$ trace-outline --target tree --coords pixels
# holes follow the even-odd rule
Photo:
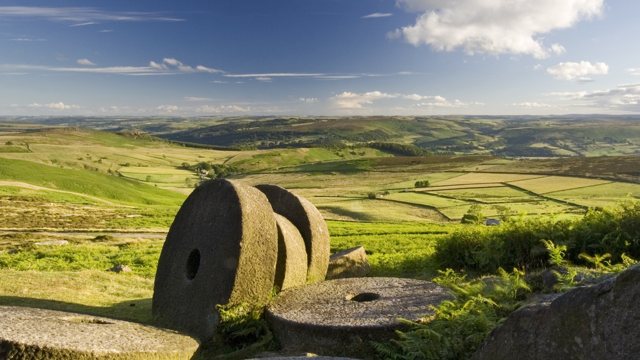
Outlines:
[[[484,220],[484,216],[482,213],[482,209],[480,205],[476,204],[473,204],[463,216],[461,220],[461,223],[466,224],[480,224]]]

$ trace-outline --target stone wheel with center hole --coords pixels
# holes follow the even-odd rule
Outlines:
[[[0,359],[20,360],[25,359],[53,360],[64,359],[83,359],[140,360],[144,359],[167,360],[179,359],[186,360],[191,358],[198,348],[198,342],[191,338],[171,331],[129,322],[88,315],[40,309],[12,306],[0,306]]]
[[[266,317],[278,340],[286,352],[311,352],[323,355],[358,356],[371,353],[370,341],[381,341],[394,337],[394,331],[402,327],[399,318],[415,320],[434,313],[430,307],[452,297],[446,289],[432,282],[411,279],[391,278],[375,278],[355,278],[332,280],[285,291],[267,308]]]
[[[273,288],[277,257],[278,237],[275,218],[270,204],[266,196],[255,188],[231,180],[211,180],[194,190],[181,207],[172,224],[160,256],[154,285],[153,308],[154,317],[160,325],[188,333],[200,339],[207,339],[213,336],[220,318],[215,305],[238,304],[260,305],[267,301]]]

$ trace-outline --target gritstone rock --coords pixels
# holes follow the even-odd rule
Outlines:
[[[364,277],[369,274],[370,270],[370,265],[369,265],[364,247],[360,246],[357,247],[341,251],[334,254],[330,257],[328,270],[326,278],[329,279],[348,278],[353,277]]]
[[[129,266],[121,264],[118,264],[108,270],[110,271],[118,273],[124,272],[127,273],[132,272],[132,270]]]
[[[273,209],[273,211],[285,217],[294,224],[301,234],[305,242],[308,259],[308,264],[307,283],[313,283],[324,280],[327,270],[330,251],[330,242],[328,228],[322,216],[315,206],[307,200],[284,189],[278,186],[272,185],[257,185],[256,187],[266,195]]]
[[[306,284],[307,272],[307,255],[303,239],[300,233],[294,225],[283,216],[275,214],[278,231],[278,259],[276,269],[275,286],[282,290],[289,288]]]
[[[154,283],[153,310],[154,318],[164,326],[188,333],[200,339],[208,339],[213,335],[219,321],[216,305],[237,304],[243,303],[251,305],[264,304],[270,295],[274,281],[277,256],[277,231],[275,219],[271,206],[263,193],[254,188],[235,181],[223,180],[213,180],[200,185],[185,201],[173,222],[162,250]]]
[[[190,359],[198,347],[198,342],[191,338],[174,332],[140,324],[87,315],[56,311],[21,307],[0,306],[0,359],[20,360],[25,359],[51,360],[68,359],[87,360],[91,359],[132,360],[152,359],[157,360]]]
[[[595,285],[573,289],[563,294],[549,296],[545,299],[524,307],[512,313],[502,325],[494,330],[482,346],[474,355],[474,360],[499,360],[503,359],[536,360],[606,359],[611,360],[637,359],[640,353],[640,328],[638,324],[640,317],[640,266],[636,265],[615,277],[607,279]]]
[[[429,305],[438,305],[441,301],[452,298],[445,289],[431,282],[410,279],[390,278],[352,278],[346,279],[331,280],[285,291],[267,308],[266,317],[276,337],[286,352],[309,352],[325,355],[352,356],[356,357],[372,353],[370,341],[384,341],[394,336],[394,331],[402,327],[399,318],[414,320],[433,313]]]

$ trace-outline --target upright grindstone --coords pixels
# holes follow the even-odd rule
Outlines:
[[[315,283],[324,280],[327,272],[330,252],[330,240],[327,226],[322,216],[315,206],[303,197],[294,194],[279,186],[263,184],[255,186],[266,195],[273,208],[273,211],[285,217],[294,224],[301,234],[305,242],[308,259],[307,283]]]
[[[25,360],[29,359],[50,360],[68,359],[89,360],[129,360],[133,359],[142,360],[146,359],[153,360],[190,360],[198,348],[198,342],[191,338],[171,331],[129,322],[81,314],[13,306],[0,306],[0,359]]]
[[[303,238],[297,228],[291,222],[281,215],[275,214],[278,231],[278,259],[276,269],[275,286],[281,290],[306,284],[307,270],[307,254]]]
[[[154,285],[153,314],[159,324],[174,329],[185,332],[203,340],[212,337],[219,321],[216,305],[235,304],[262,304],[266,302],[273,288],[277,256],[277,229],[273,211],[265,195],[256,189],[235,181],[215,180],[202,184],[189,196],[180,209],[171,227],[161,253]]]

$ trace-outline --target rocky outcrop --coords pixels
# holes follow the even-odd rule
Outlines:
[[[516,359],[520,360],[585,359],[599,359],[618,360],[639,358],[640,349],[640,265],[636,265],[615,277],[609,278],[595,285],[577,288],[563,294],[549,297],[517,310],[499,327],[495,329],[483,345],[474,355],[473,360],[487,360]]]
[[[370,267],[364,247],[359,246],[354,248],[349,249],[338,252],[332,255],[329,260],[329,265],[327,275],[327,279],[332,279],[358,277],[364,277],[368,275],[370,271]]]

